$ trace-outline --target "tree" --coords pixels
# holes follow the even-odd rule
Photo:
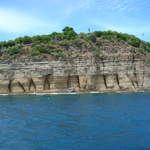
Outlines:
[[[62,30],[63,32],[64,39],[71,40],[76,38],[77,34],[72,27],[67,27],[69,26],[66,27]]]

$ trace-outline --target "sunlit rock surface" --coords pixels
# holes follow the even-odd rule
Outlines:
[[[148,59],[141,56],[137,57],[129,55],[123,56],[111,56],[95,58],[96,57],[79,57],[73,60],[44,61],[34,62],[31,61],[7,63],[0,64],[0,93],[2,94],[6,93],[11,94],[16,93],[14,94],[22,93],[26,94],[27,93],[40,93],[63,92],[67,92],[67,89],[74,88],[76,92],[90,92],[94,91],[101,92],[110,92],[133,91],[146,91],[150,90],[150,68],[144,63]]]

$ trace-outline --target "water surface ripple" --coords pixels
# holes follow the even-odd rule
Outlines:
[[[134,94],[97,94],[75,95],[42,96],[12,96],[0,97],[0,150],[149,150],[150,148],[150,93],[138,93]]]

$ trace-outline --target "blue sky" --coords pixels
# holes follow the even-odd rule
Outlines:
[[[89,27],[91,31],[100,30],[111,30],[116,31],[123,32],[136,35],[142,39],[150,42],[150,0],[1,0],[0,5],[0,40],[6,40],[13,39],[19,36],[29,35],[48,34],[54,31],[61,31],[63,27],[67,26],[71,26],[78,32],[87,32]]]

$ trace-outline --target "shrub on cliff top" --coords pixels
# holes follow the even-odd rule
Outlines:
[[[129,39],[128,42],[129,44],[135,47],[140,47],[140,43],[141,43],[139,39],[133,38],[131,39]]]
[[[39,55],[41,53],[48,53],[48,48],[43,45],[35,45],[32,50],[32,55]]]
[[[63,35],[64,39],[71,40],[76,38],[77,34],[72,27],[67,27],[69,26],[65,27],[62,31],[63,31]]]
[[[103,32],[101,31],[95,31],[94,33],[97,37],[101,37],[103,34]]]
[[[26,36],[22,37],[20,37],[15,39],[15,42],[18,43],[28,44],[32,43],[32,37]]]
[[[96,39],[97,40],[95,35],[93,34],[92,34],[87,37],[89,41],[94,42],[92,43],[96,43]]]
[[[13,55],[17,54],[21,54],[22,52],[21,48],[17,46],[14,46],[7,49],[8,54]]]
[[[32,57],[33,56],[37,56],[40,55],[40,51],[39,51],[35,49],[34,48],[31,52]]]

